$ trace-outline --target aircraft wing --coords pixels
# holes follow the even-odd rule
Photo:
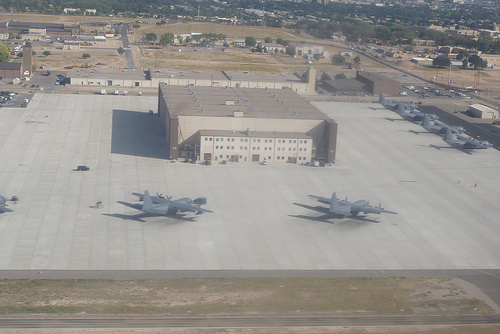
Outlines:
[[[313,195],[307,195],[311,198],[317,199],[319,202],[327,204],[330,204],[331,200],[331,198],[329,198]]]
[[[201,208],[200,206],[196,205],[192,205],[185,203],[177,201],[171,201],[170,204],[170,208],[182,211],[199,212],[213,212],[213,211]]]
[[[382,213],[397,214],[397,212],[386,210],[382,208],[369,206],[370,205],[364,205],[362,206],[353,206],[353,209],[358,212],[369,213],[379,214]]]

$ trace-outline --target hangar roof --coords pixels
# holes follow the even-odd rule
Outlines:
[[[248,118],[319,119],[329,120],[327,116],[299,95],[290,89],[229,88],[190,86],[176,86],[160,83],[160,90],[166,100],[166,104],[171,117],[176,119],[179,115],[186,116],[238,117]]]

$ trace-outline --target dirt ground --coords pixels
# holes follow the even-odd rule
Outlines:
[[[500,325],[487,325],[483,326],[412,326],[404,327],[400,326],[390,327],[311,327],[289,328],[259,328],[239,329],[235,328],[229,329],[199,329],[195,328],[157,329],[71,329],[71,333],[80,334],[117,334],[121,333],[128,334],[224,334],[292,334],[305,333],[328,334],[334,333],[349,334],[411,334],[415,333],[430,334],[496,334],[500,332]],[[35,333],[38,334],[57,334],[68,333],[68,329],[22,329],[18,330],[0,330],[1,334]]]
[[[45,317],[64,316],[76,316],[130,315],[195,316],[294,315],[298,312],[303,315],[392,315],[484,314],[500,313],[498,306],[473,285],[460,279],[422,278],[406,278],[366,279],[361,278],[339,279],[294,278],[284,279],[249,278],[245,279],[207,279],[110,281],[112,280],[0,280],[0,316],[16,316],[37,315]]]

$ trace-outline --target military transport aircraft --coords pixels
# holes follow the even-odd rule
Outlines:
[[[408,109],[413,110],[418,109],[418,107],[415,103],[411,102],[400,102],[393,100],[391,101],[393,102],[388,102],[385,98],[384,94],[380,94],[378,102],[388,109],[390,109],[397,110],[397,109],[400,103],[402,105],[404,109]]]
[[[450,145],[462,149],[486,149],[493,146],[490,142],[486,141],[481,141],[463,136],[457,135],[455,139],[450,129],[447,129],[444,137],[444,141]]]
[[[205,212],[213,212],[213,211],[201,208],[201,204],[206,204],[206,198],[202,197],[193,200],[190,198],[183,198],[175,200],[172,200],[168,197],[164,197],[160,195],[154,196],[150,196],[149,191],[145,189],[144,195],[138,194],[142,197],[143,203],[141,210],[148,213],[163,215],[172,214],[179,212],[187,212],[185,211],[194,212],[198,214]]]
[[[6,207],[6,205],[7,199],[4,197],[0,195],[0,213],[6,212],[10,212],[14,211]]]
[[[331,198],[322,197],[314,195],[309,195],[309,197],[316,199],[320,202],[329,205],[328,212],[334,216],[337,216],[343,218],[350,216],[355,216],[360,213],[373,213],[378,214],[383,213],[396,214],[398,213],[390,211],[383,209],[379,204],[379,207],[374,207],[370,206],[368,201],[364,200],[360,200],[355,202],[350,202],[346,200],[338,200],[334,191]]]
[[[436,132],[440,133],[445,134],[447,129],[448,129],[454,134],[458,134],[462,133],[466,131],[464,127],[458,126],[451,126],[443,122],[438,121],[434,119],[434,124],[431,124],[428,115],[425,115],[422,122],[422,127],[427,130],[431,132]]]
[[[403,107],[402,104],[399,104],[395,112],[403,118],[412,121],[423,121],[425,116],[426,117],[430,120],[434,120],[438,119],[437,115],[433,114],[425,114],[417,110],[410,110],[410,112],[406,112]]]

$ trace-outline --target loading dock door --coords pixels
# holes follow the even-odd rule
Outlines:
[[[258,154],[252,154],[252,162],[259,162],[260,160],[260,155]]]

